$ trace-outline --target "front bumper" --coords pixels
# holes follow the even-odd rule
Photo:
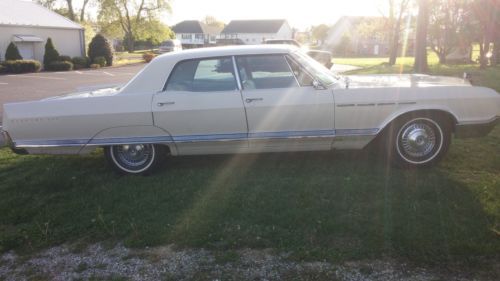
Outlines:
[[[465,138],[480,137],[485,136],[491,132],[496,125],[500,123],[500,116],[498,116],[489,121],[478,123],[471,123],[457,124],[455,131],[455,136],[458,138]]]

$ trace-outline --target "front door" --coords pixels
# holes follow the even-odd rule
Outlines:
[[[244,107],[240,92],[238,88],[234,71],[234,65],[231,57],[188,60],[180,62],[175,66],[164,90],[153,97],[152,106],[155,125],[169,132],[176,144],[179,154],[234,153],[248,149],[247,132],[247,126]]]
[[[20,42],[16,43],[16,45],[18,48],[19,52],[23,59],[28,60],[34,59],[34,43],[32,42]]]
[[[304,150],[326,150],[331,149],[332,142],[334,135],[334,102],[332,89],[316,89],[313,85],[313,78],[296,62],[291,58],[285,55],[263,55],[241,56],[237,57],[238,72],[243,87],[242,93],[246,111],[249,130],[249,143],[251,151],[281,151]]]

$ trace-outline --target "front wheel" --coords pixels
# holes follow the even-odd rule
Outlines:
[[[392,158],[395,163],[401,166],[410,167],[419,167],[432,165],[441,159],[447,151],[451,140],[451,131],[445,122],[441,122],[429,117],[417,117],[415,118],[409,118],[399,121],[396,127],[396,134],[391,134],[394,139],[393,144]]]
[[[118,145],[110,146],[105,148],[105,155],[108,161],[116,172],[123,174],[134,174],[138,175],[147,174],[151,172],[161,164],[164,158],[165,154],[162,146],[151,144],[126,144],[122,145]]]

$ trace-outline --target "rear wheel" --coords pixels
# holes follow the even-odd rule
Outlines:
[[[396,122],[394,133],[389,135],[394,139],[389,142],[391,145],[391,159],[398,165],[408,167],[418,167],[429,166],[440,160],[447,152],[451,139],[451,131],[448,123],[437,118],[429,117],[414,117],[410,118],[403,118]]]
[[[122,174],[149,174],[163,162],[165,156],[165,152],[162,146],[151,144],[126,144],[111,146],[105,148],[105,155],[108,161],[116,171]]]

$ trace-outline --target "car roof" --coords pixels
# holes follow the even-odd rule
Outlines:
[[[244,55],[269,54],[280,53],[289,53],[297,49],[296,47],[288,45],[239,45],[237,46],[233,46],[213,47],[193,49],[186,50],[175,52],[168,53],[161,55],[155,59],[155,61],[174,60],[181,60],[198,58],[227,56]]]

